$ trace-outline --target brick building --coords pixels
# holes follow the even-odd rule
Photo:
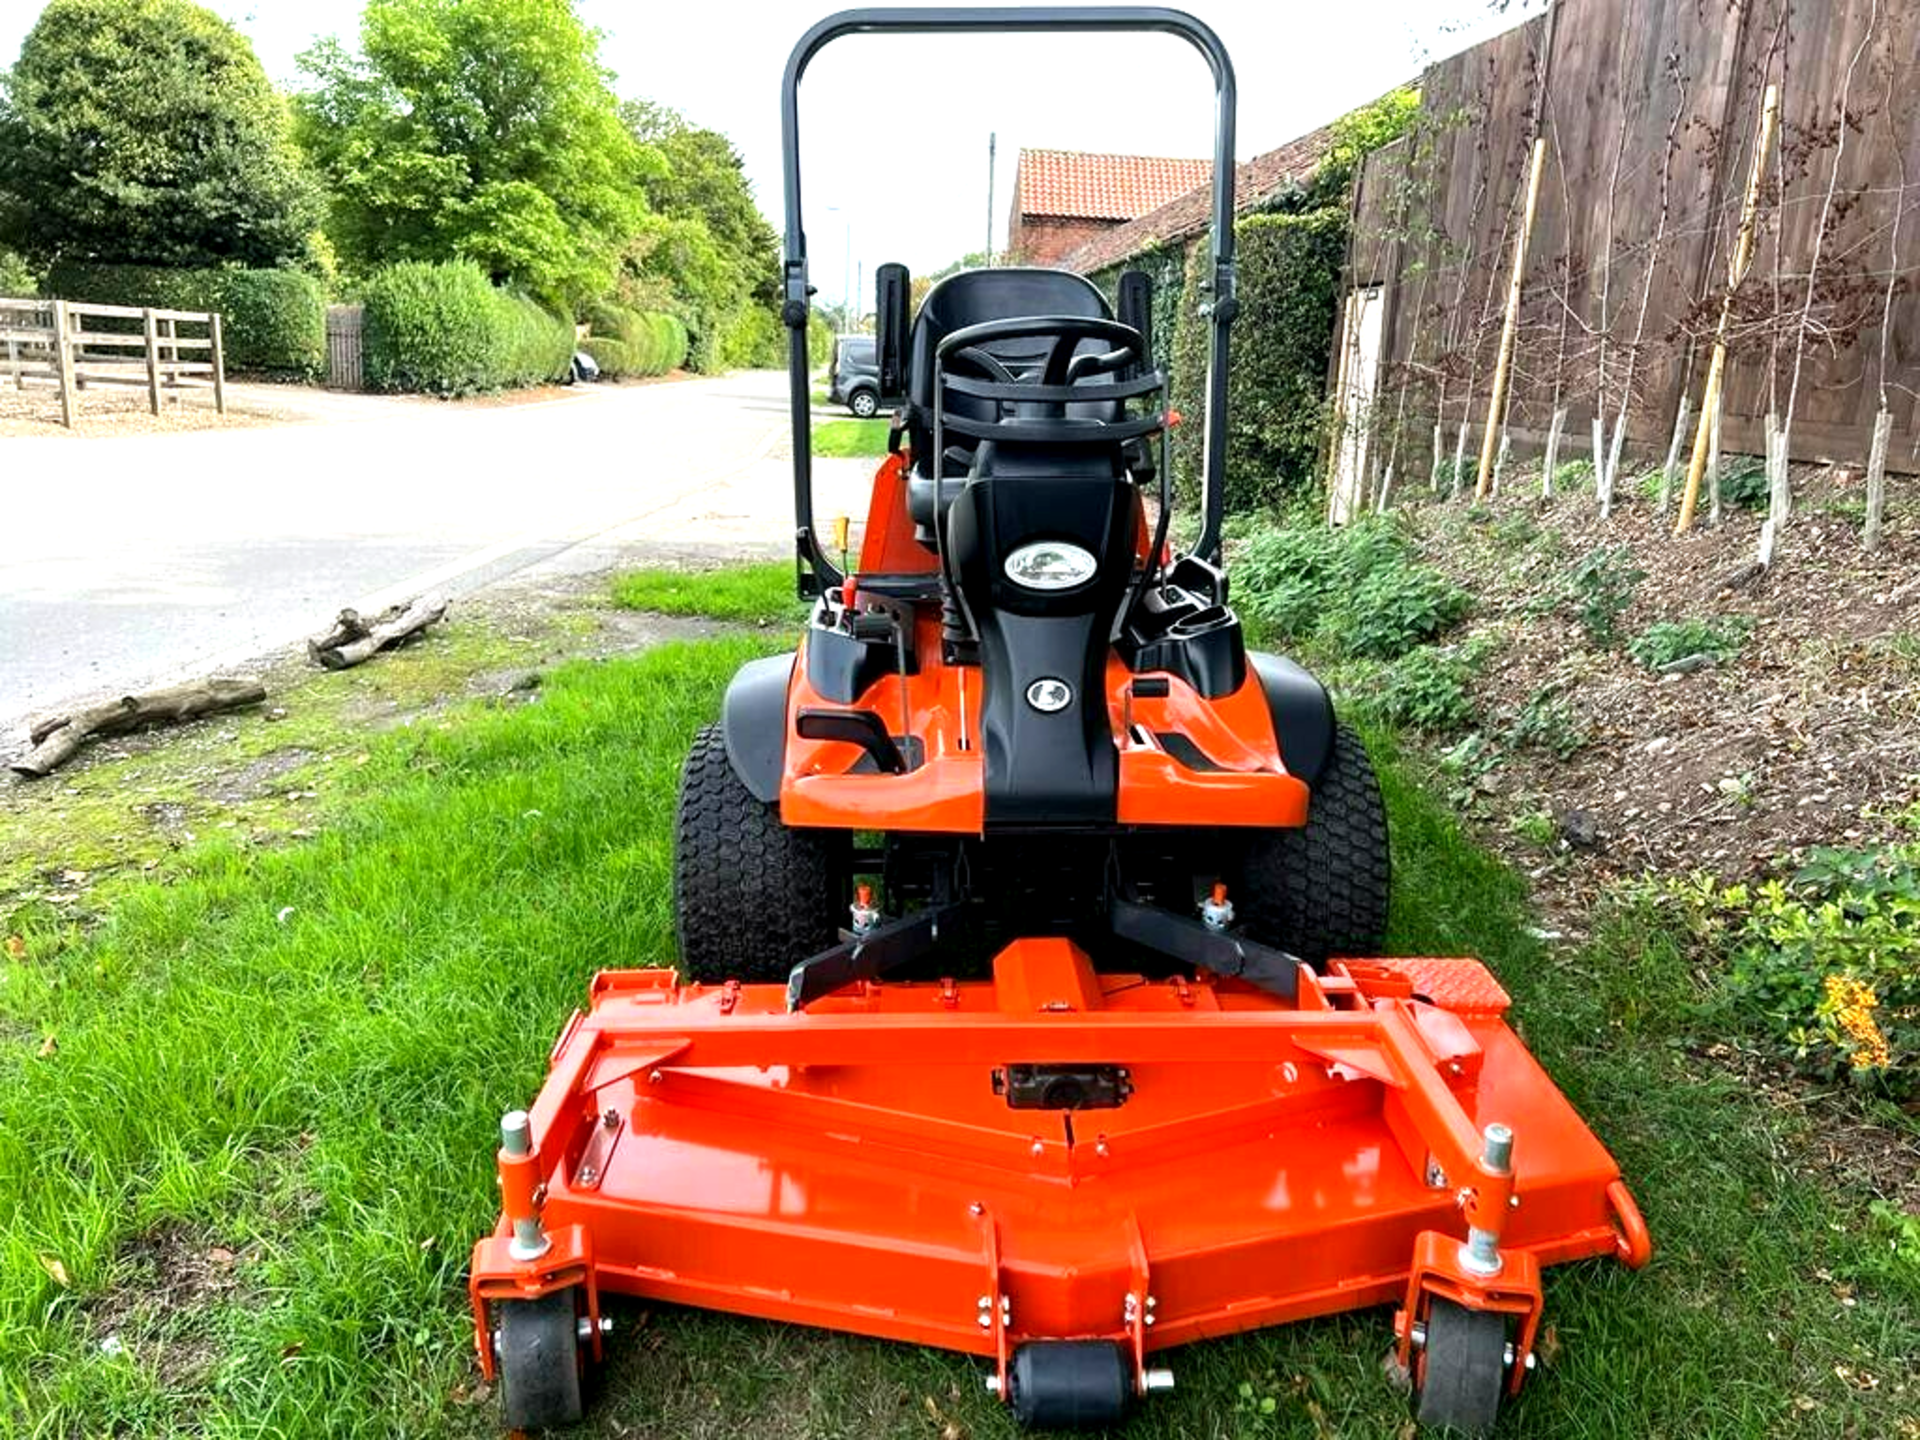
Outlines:
[[[1206,183],[1210,172],[1209,161],[1066,151],[1021,149],[1008,225],[1007,257],[1014,263],[1054,265],[1068,252]]]

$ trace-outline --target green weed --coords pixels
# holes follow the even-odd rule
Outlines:
[[[1737,654],[1752,628],[1752,621],[1743,616],[1655,623],[1629,641],[1627,648],[1633,658],[1647,668],[1657,670],[1683,659],[1702,654],[1715,663],[1724,663]]]

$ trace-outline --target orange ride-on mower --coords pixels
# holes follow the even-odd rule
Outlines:
[[[618,1293],[957,1349],[986,1360],[985,1384],[1032,1427],[1106,1425],[1173,1378],[1161,1352],[1242,1329],[1387,1303],[1421,1420],[1480,1434],[1533,1367],[1543,1265],[1603,1254],[1643,1264],[1649,1236],[1613,1161],[1506,1025],[1507,995],[1474,959],[1381,958],[1390,863],[1382,799],[1365,751],[1307,672],[1246,648],[1219,563],[1229,332],[1234,316],[1232,67],[1208,28],[1170,9],[852,10],[817,24],[796,47],[784,78],[787,289],[800,589],[816,603],[798,653],[745,666],[684,767],[674,893],[685,977],[666,969],[602,973],[558,1041],[539,1098],[502,1125],[500,1225],[474,1251],[471,1286],[479,1354],[515,1428],[544,1428],[580,1416],[583,1369],[604,1347],[603,1296]],[[1163,377],[1153,364],[1146,277],[1123,277],[1116,311],[1087,280],[1059,271],[991,267],[944,279],[909,317],[904,269],[880,270],[877,346],[885,393],[904,395],[854,566],[814,527],[809,439],[808,284],[799,190],[797,83],[818,48],[850,31],[1163,30],[1187,38],[1209,61],[1218,91],[1201,530],[1189,554],[1172,555]]]

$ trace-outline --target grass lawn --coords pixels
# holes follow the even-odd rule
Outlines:
[[[625,608],[679,616],[703,616],[751,625],[799,624],[807,613],[806,603],[797,598],[794,564],[789,560],[702,571],[662,568],[637,570],[620,575],[613,586],[615,603]]]
[[[865,420],[853,418],[815,421],[812,435],[813,455],[826,458],[879,457],[886,455],[891,420],[884,416]]]
[[[463,1283],[469,1245],[494,1216],[492,1149],[499,1112],[533,1095],[551,1042],[596,969],[669,960],[669,836],[680,755],[740,662],[784,645],[785,635],[729,637],[553,671],[532,704],[382,736],[329,789],[314,839],[286,844],[197,843],[149,878],[101,887],[99,927],[81,935],[36,906],[0,919],[25,944],[0,967],[0,1433],[331,1436],[494,1434],[497,1411],[477,1387]],[[1789,1163],[1810,1113],[1773,1107],[1696,1055],[1712,1043],[1683,956],[1643,914],[1615,912],[1579,950],[1550,950],[1531,937],[1522,881],[1474,848],[1377,735],[1396,838],[1393,949],[1484,955],[1511,988],[1525,1037],[1622,1161],[1660,1247],[1645,1273],[1595,1261],[1550,1271],[1545,1362],[1501,1432],[1510,1436],[1912,1436],[1920,1286],[1890,1266],[1853,1190],[1818,1189]],[[619,1304],[609,1369],[583,1433],[666,1437],[1011,1435],[974,1362],[942,1353],[702,1313]],[[1128,1428],[1134,1437],[1402,1437],[1407,1412],[1380,1372],[1388,1319],[1383,1309],[1194,1347],[1170,1357],[1181,1382]],[[730,614],[773,615],[776,566],[698,585]]]

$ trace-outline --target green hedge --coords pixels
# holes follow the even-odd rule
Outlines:
[[[52,268],[46,288],[52,296],[77,302],[219,312],[222,316],[225,360],[229,370],[305,379],[321,377],[326,365],[326,290],[314,276],[288,269],[170,269],[154,267],[61,263]]]
[[[525,297],[497,290],[478,266],[468,262],[445,263],[401,262],[376,271],[364,286],[364,370],[368,388],[455,396],[510,386],[548,383],[566,378],[574,347],[573,327]]]
[[[1347,231],[1345,210],[1329,208],[1298,214],[1263,214],[1241,218],[1236,227],[1240,311],[1232,331],[1227,464],[1230,481],[1226,499],[1229,512],[1268,510],[1318,482],[1326,419],[1325,395]],[[1191,419],[1176,431],[1174,442],[1184,509],[1196,506],[1202,442],[1208,337],[1207,321],[1199,312],[1200,284],[1210,266],[1210,250],[1204,243],[1192,247],[1173,345],[1174,405]]]
[[[587,317],[594,333],[590,350],[607,379],[661,375],[684,364],[688,358],[689,334],[685,325],[678,317],[662,312],[638,312],[604,302],[591,308]],[[603,350],[612,363],[602,359]]]

